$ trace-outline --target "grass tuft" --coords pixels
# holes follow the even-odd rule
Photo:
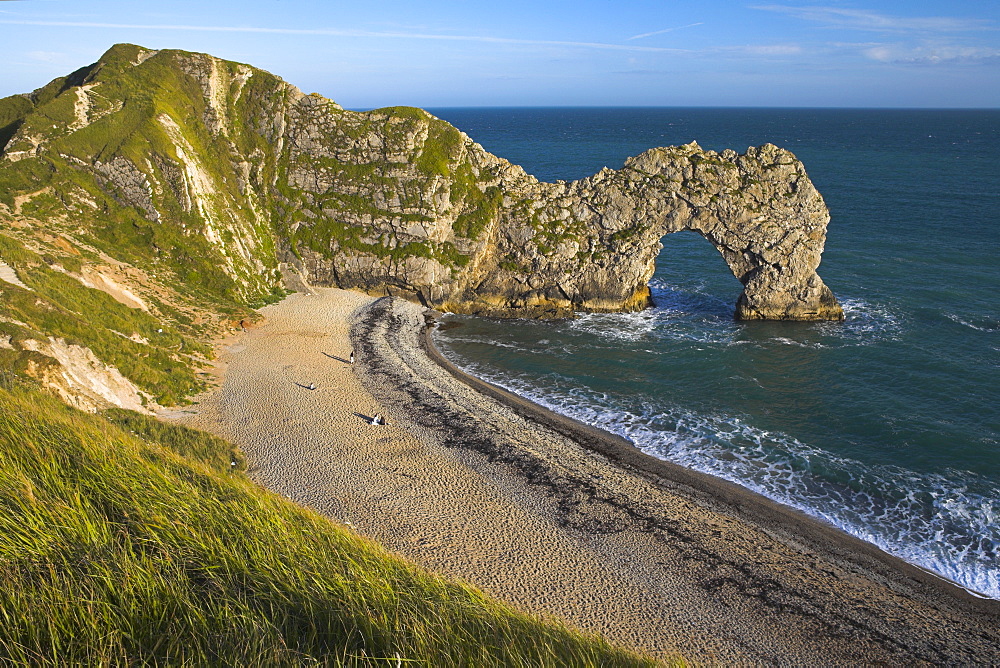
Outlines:
[[[445,580],[388,553],[374,543],[254,485],[232,463],[233,447],[216,438],[118,410],[99,417],[79,412],[4,377],[0,393],[0,664],[38,665],[182,664],[187,665],[376,665],[403,659],[407,665],[448,666],[649,666],[654,662],[613,648],[602,641],[517,612],[468,587]]]

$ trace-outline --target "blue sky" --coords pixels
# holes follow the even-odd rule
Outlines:
[[[96,60],[112,43],[129,42],[149,47],[202,51],[269,70],[308,92],[318,92],[352,109],[401,104],[420,106],[791,106],[850,107],[1000,107],[1000,4],[997,0],[806,2],[787,0],[714,1],[660,0],[406,1],[180,0],[158,3],[110,0],[0,0],[0,40],[7,63],[0,81],[0,96],[26,92]]]

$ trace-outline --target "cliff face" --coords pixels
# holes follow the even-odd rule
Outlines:
[[[398,108],[353,113],[318,95],[308,95],[264,71],[203,55],[118,45],[95,64],[33,93],[0,101],[0,141],[9,136],[0,161],[0,197],[10,213],[73,222],[102,251],[119,258],[124,254],[176,272],[177,277],[246,301],[273,291],[280,281],[279,262],[294,267],[311,283],[407,295],[444,310],[532,317],[568,314],[575,310],[637,310],[649,305],[648,283],[664,233],[696,230],[718,249],[745,288],[736,308],[737,318],[805,320],[842,318],[840,306],[816,273],[830,215],[794,155],[769,144],[742,154],[705,152],[696,145],[653,149],[627,161],[624,167],[575,182],[542,183],[510,163],[491,154],[450,125],[418,109]]]

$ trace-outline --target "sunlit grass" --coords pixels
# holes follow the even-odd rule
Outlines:
[[[0,389],[0,664],[83,665],[154,663],[204,665],[396,664],[396,660],[436,666],[652,665],[649,661],[612,648],[604,642],[516,612],[468,587],[445,580],[388,553],[374,543],[256,486],[242,475],[242,462],[230,444],[214,437],[118,411],[108,418],[81,413],[37,392],[7,381]]]

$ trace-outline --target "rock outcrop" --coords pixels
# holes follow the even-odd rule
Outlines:
[[[441,309],[506,316],[565,316],[577,311],[639,310],[651,304],[648,283],[665,233],[696,230],[717,248],[745,289],[736,306],[736,317],[744,319],[810,320],[843,318],[842,309],[817,274],[830,214],[799,161],[789,152],[768,144],[745,153],[704,151],[695,144],[653,149],[626,161],[625,167],[573,182],[542,183],[518,167],[491,154],[447,123],[413,107],[351,112],[318,95],[308,95],[264,71],[203,55],[118,45],[95,64],[26,97],[34,106],[6,128],[15,128],[0,160],[0,180],[15,169],[33,175],[32,189],[47,186],[69,210],[134,217],[138,228],[174,229],[184,257],[210,260],[246,299],[273,289],[280,280],[279,263],[290,265],[309,283],[404,295]],[[81,113],[79,89],[85,85],[89,107]],[[50,130],[62,113],[66,126]],[[108,139],[127,132],[128,141]],[[206,269],[187,272],[198,278]]]
[[[27,356],[23,366],[25,375],[36,378],[41,386],[64,400],[67,404],[88,412],[96,412],[111,406],[123,408],[141,413],[150,413],[145,405],[146,399],[134,383],[120,373],[118,369],[105,364],[88,348],[68,343],[64,340],[50,337],[48,341],[26,340],[21,343],[23,350],[38,353],[37,357]]]

